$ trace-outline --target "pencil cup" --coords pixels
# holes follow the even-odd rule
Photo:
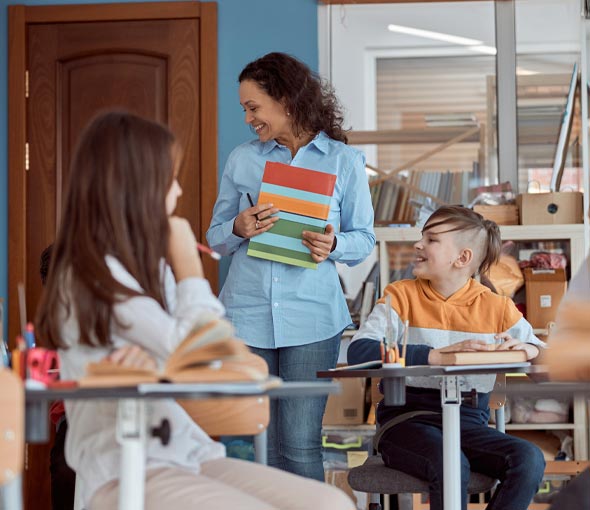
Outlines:
[[[394,405],[396,406],[405,405],[406,401],[405,381],[405,377],[383,377],[382,381],[385,405]],[[383,365],[385,369],[387,365],[394,366],[400,366],[399,362],[391,364]]]

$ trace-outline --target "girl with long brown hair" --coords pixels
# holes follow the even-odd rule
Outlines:
[[[172,215],[181,192],[177,179],[182,153],[173,135],[165,126],[128,113],[112,112],[97,116],[82,134],[71,166],[62,220],[54,247],[46,290],[37,314],[38,335],[46,345],[59,349],[63,379],[77,379],[83,376],[87,362],[97,361],[127,346],[134,346],[138,364],[145,364],[147,358],[161,367],[178,344],[205,315],[221,315],[225,312],[204,278],[195,238],[187,221]],[[172,430],[171,442],[164,447],[157,439],[147,440],[145,509],[231,508],[256,509],[352,508],[352,504],[339,491],[321,484],[309,487],[310,482],[266,467],[226,458],[223,445],[214,441],[171,398],[150,402],[149,425],[159,424],[164,417],[170,421]],[[90,510],[115,508],[117,504],[120,455],[115,433],[116,402],[110,401],[77,401],[65,402],[69,428],[66,441],[66,459],[81,481],[83,507]]]

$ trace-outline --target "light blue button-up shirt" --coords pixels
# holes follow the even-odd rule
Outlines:
[[[330,138],[321,131],[309,144],[301,148],[293,159],[289,149],[273,140],[263,143],[257,140],[242,144],[232,151],[226,164],[207,237],[210,246],[223,255],[233,255],[227,278],[220,295],[228,317],[235,326],[237,335],[249,345],[260,348],[274,348],[303,345],[331,338],[350,324],[351,320],[335,266],[336,261],[352,266],[366,258],[374,247],[373,212],[365,168],[365,158],[362,152]],[[266,161],[278,162],[337,175],[334,194],[331,201],[328,222],[334,226],[338,244],[327,260],[319,264],[317,270],[303,268],[253,257],[246,255],[249,241],[232,233],[234,221],[239,212],[250,207],[246,194],[250,193],[256,204]]]

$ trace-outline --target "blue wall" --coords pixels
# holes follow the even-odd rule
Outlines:
[[[232,148],[252,137],[244,122],[243,113],[239,103],[237,87],[237,77],[241,69],[250,61],[271,51],[281,51],[289,53],[303,60],[315,71],[318,67],[317,13],[317,0],[218,0],[218,75],[219,175]],[[7,123],[7,80],[0,78],[0,122],[0,296],[7,300]],[[0,76],[7,76],[7,5],[17,4],[34,5],[105,3],[113,3],[113,0],[4,0],[0,9],[0,60],[5,64]],[[223,261],[221,269],[222,280],[226,273],[227,261]],[[9,306],[15,304],[13,295]],[[126,0],[119,3],[126,3],[133,0]]]

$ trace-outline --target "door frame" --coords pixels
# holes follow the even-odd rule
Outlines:
[[[148,2],[142,3],[33,6],[16,5],[8,6],[8,305],[8,338],[11,345],[20,329],[16,303],[18,286],[21,281],[27,289],[26,274],[27,253],[26,248],[26,177],[27,107],[25,94],[27,59],[26,41],[27,25],[38,23],[57,23],[103,21],[119,21],[196,18],[200,18],[199,41],[200,108],[200,214],[201,222],[195,235],[203,240],[211,218],[217,190],[217,14],[217,4],[213,2],[178,1],[174,2]],[[203,264],[215,292],[218,285],[218,268],[216,262],[203,258]],[[210,173],[204,169],[214,169]]]

